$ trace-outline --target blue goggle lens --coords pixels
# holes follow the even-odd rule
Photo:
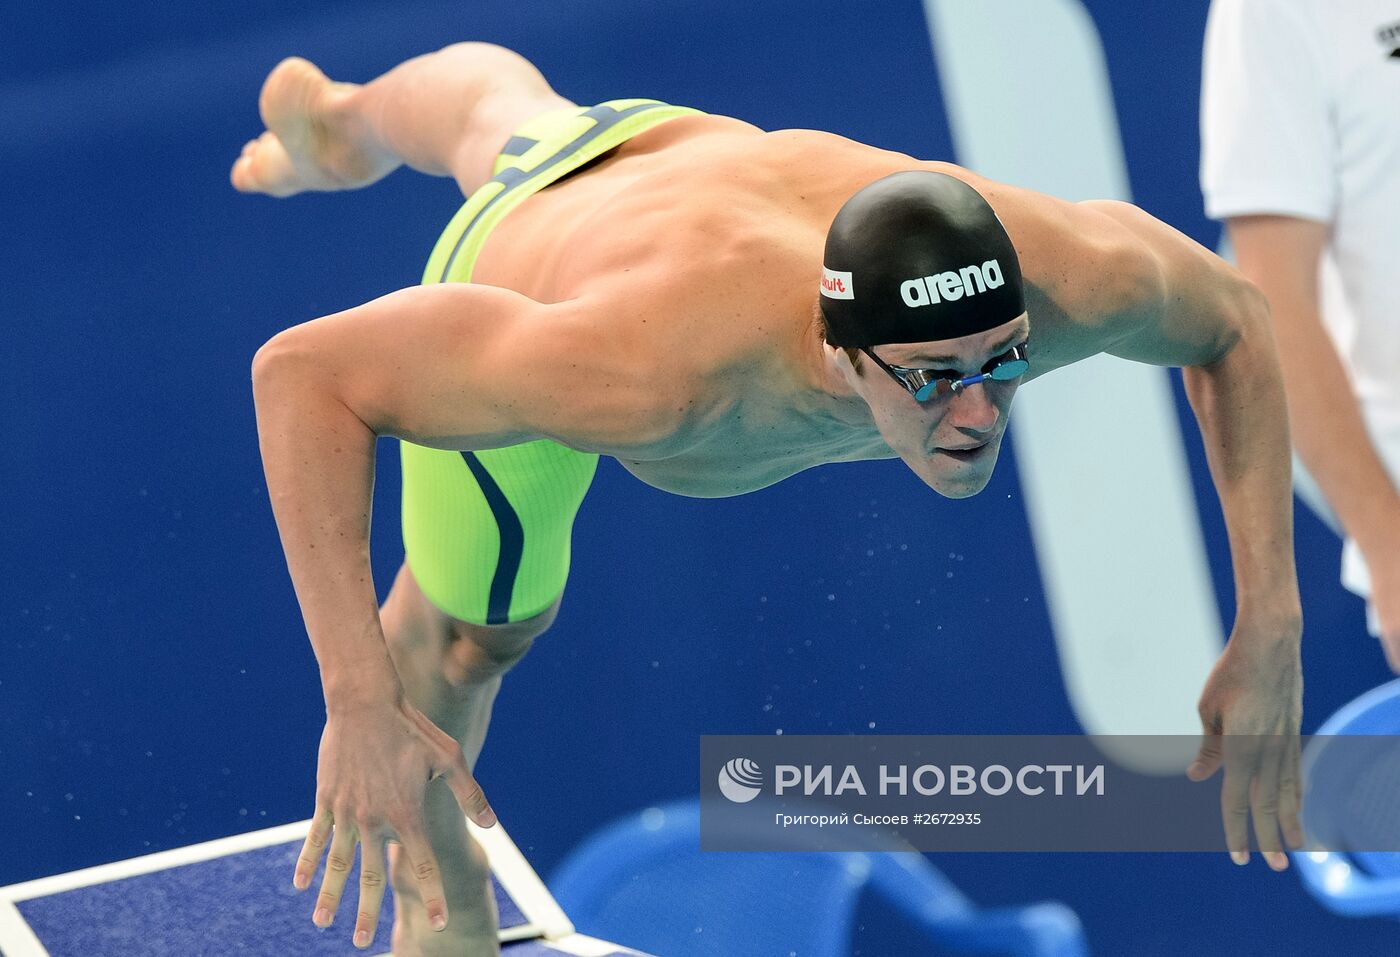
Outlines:
[[[959,391],[969,386],[977,384],[989,378],[995,381],[1010,381],[1024,375],[1029,368],[1029,361],[1021,356],[1021,351],[1014,350],[1015,357],[1000,362],[986,372],[963,378],[955,379],[944,377],[929,377],[921,370],[901,370],[906,378],[917,386],[913,393],[916,400],[922,402],[937,394]]]

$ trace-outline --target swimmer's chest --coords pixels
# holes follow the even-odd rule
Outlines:
[[[721,415],[704,422],[685,422],[679,428],[670,449],[660,447],[633,455],[621,449],[614,456],[628,471],[647,484],[672,493],[696,497],[726,497],[754,491],[821,464],[891,457],[895,455],[873,429],[858,429],[828,420],[824,421],[759,402],[728,406]]]

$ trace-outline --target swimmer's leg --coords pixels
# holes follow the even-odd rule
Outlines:
[[[231,170],[231,181],[238,190],[286,197],[299,192],[353,189],[371,184],[403,164],[427,174],[453,177],[467,196],[490,177],[496,157],[515,129],[543,112],[574,105],[554,91],[532,63],[510,50],[487,43],[463,42],[405,62],[366,85],[332,82],[312,63],[300,58],[285,59],[268,75],[258,103],[267,131],[246,145]]]
[[[426,716],[460,742],[469,767],[474,767],[484,741],[494,701],[505,672],[525,655],[532,643],[553,622],[559,602],[530,619],[502,625],[478,625],[449,617],[425,597],[405,562],[380,612],[387,644],[408,697]],[[425,829],[439,861],[450,917],[446,931],[431,931],[415,878],[396,844],[390,845],[390,876],[395,895],[395,920],[392,945],[394,957],[424,957],[496,954],[496,920],[484,853],[468,835],[462,813],[451,791],[440,778],[429,785],[425,799]]]

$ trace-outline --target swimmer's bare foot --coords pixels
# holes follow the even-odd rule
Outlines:
[[[231,170],[230,178],[235,190],[283,197],[304,191],[351,190],[375,182],[399,166],[400,160],[375,143],[353,108],[358,84],[332,82],[313,63],[295,56],[282,61],[267,76],[258,103],[267,132],[246,144]]]

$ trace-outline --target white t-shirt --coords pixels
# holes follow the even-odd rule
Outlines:
[[[1201,180],[1208,216],[1219,219],[1248,214],[1285,214],[1332,224],[1330,255],[1337,268],[1344,314],[1325,296],[1326,323],[1351,374],[1366,420],[1394,475],[1400,475],[1400,233],[1400,0],[1213,0],[1207,25],[1201,116]]]

